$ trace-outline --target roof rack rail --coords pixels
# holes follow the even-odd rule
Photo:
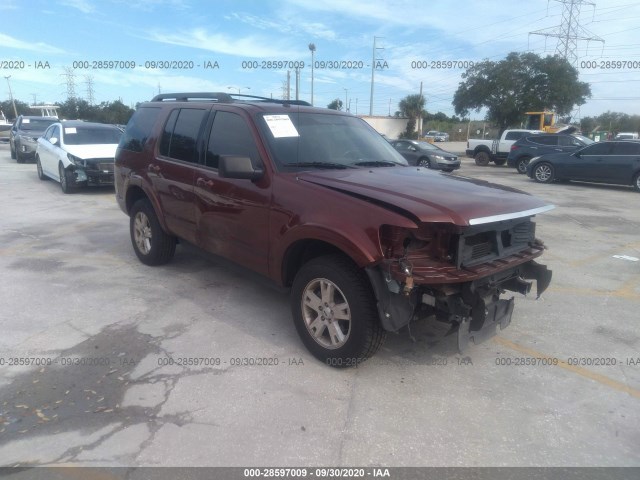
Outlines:
[[[190,101],[209,100],[224,103],[243,102],[257,101],[267,103],[275,103],[285,105],[311,106],[311,104],[302,100],[285,100],[251,95],[237,94],[230,94],[223,92],[188,92],[184,93],[170,93],[158,94],[152,98],[151,102],[168,101],[182,101],[186,102]]]

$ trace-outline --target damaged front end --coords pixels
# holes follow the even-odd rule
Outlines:
[[[390,331],[397,331],[415,319],[433,316],[439,321],[450,325],[450,332],[457,331],[459,349],[464,350],[471,341],[477,344],[495,335],[498,325],[503,329],[510,325],[515,299],[501,299],[500,295],[508,290],[527,295],[532,287],[532,280],[536,281],[538,298],[551,282],[551,271],[533,260],[542,254],[545,248],[542,242],[535,238],[535,225],[530,216],[462,228],[451,224],[425,224],[414,230],[384,225],[380,230],[380,242],[384,260],[366,269],[378,301],[378,311],[383,327]]]

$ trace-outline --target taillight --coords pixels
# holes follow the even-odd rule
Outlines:
[[[512,151],[513,151],[519,148],[518,146],[514,145],[512,145],[510,149]]]

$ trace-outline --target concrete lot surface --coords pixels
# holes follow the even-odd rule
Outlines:
[[[452,336],[436,342],[432,326],[420,323],[389,337],[379,354],[356,369],[334,370],[312,359],[299,340],[292,323],[288,297],[257,277],[222,261],[205,258],[193,248],[179,246],[174,261],[164,267],[149,268],[137,261],[130,244],[127,218],[117,207],[112,189],[95,189],[64,196],[56,182],[38,180],[34,163],[21,165],[10,159],[8,145],[0,148],[0,465],[178,466],[640,466],[640,261],[640,195],[629,188],[572,183],[539,185],[505,167],[477,167],[467,158],[458,173],[523,189],[554,203],[558,208],[537,218],[537,234],[550,247],[541,260],[555,272],[551,286],[542,298],[517,296],[512,325],[493,339],[457,354]]]

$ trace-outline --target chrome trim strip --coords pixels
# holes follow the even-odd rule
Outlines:
[[[547,206],[540,207],[533,209],[523,211],[491,216],[475,218],[469,220],[469,225],[477,225],[501,221],[524,217],[532,216],[541,213],[549,211],[555,208],[555,205],[545,205]]]

